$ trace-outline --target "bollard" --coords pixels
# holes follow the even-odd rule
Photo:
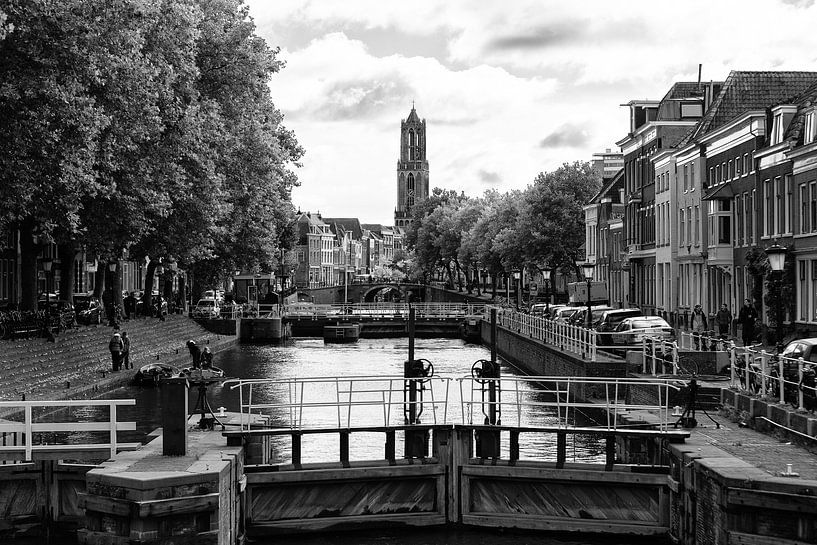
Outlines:
[[[162,379],[162,423],[163,445],[163,455],[170,456],[182,456],[187,454],[188,432],[188,399],[189,381],[185,378]]]

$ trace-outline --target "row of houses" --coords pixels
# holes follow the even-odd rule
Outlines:
[[[298,286],[313,287],[332,285],[341,285],[347,281],[351,282],[377,273],[378,268],[390,265],[397,252],[403,249],[404,235],[402,229],[378,224],[363,224],[356,218],[326,218],[317,213],[306,212],[299,215],[296,220],[298,239],[295,250],[297,262],[294,272],[295,281]]]
[[[788,279],[796,296],[787,319],[804,328],[817,328],[817,72],[732,71],[724,82],[676,82],[660,100],[635,100],[626,104],[630,111],[629,132],[617,142],[623,167],[603,178],[603,187],[585,209],[587,259],[596,264],[596,277],[607,282],[611,301],[623,307],[638,306],[648,312],[666,315],[687,312],[698,303],[711,315],[724,303],[735,313],[745,299],[752,300],[767,322],[769,309],[763,304],[766,275],[764,250],[777,242],[787,248]]]

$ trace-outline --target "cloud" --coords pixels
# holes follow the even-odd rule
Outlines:
[[[815,0],[782,0],[783,3],[791,5],[798,8],[809,8],[815,4]]]
[[[494,185],[498,184],[502,181],[501,177],[497,172],[487,171],[481,168],[478,172],[478,176],[482,184],[490,185]]]
[[[377,79],[335,82],[327,91],[325,100],[312,112],[320,119],[327,120],[347,120],[354,119],[361,120],[379,116],[382,111],[392,109],[400,104],[406,104],[411,98],[417,94],[404,79],[396,75],[392,75],[389,79],[383,80]]]
[[[585,127],[569,124],[565,124],[560,127],[540,141],[539,146],[541,148],[583,147],[589,144],[590,136]]]
[[[575,21],[564,21],[555,24],[537,28],[525,33],[514,35],[507,35],[496,37],[488,43],[486,49],[506,50],[513,49],[539,49],[574,42],[580,39],[584,33]]]

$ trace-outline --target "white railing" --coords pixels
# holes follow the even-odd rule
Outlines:
[[[543,317],[522,313],[505,308],[497,308],[497,323],[520,334],[581,356],[591,361],[596,360],[598,344],[598,333],[594,330],[561,322],[549,320]],[[490,321],[489,307],[484,318]]]
[[[642,373],[655,376],[665,374],[669,374],[676,375],[680,372],[685,374],[686,369],[679,369],[680,358],[679,357],[679,345],[677,341],[669,341],[653,337],[644,337],[642,340]]]
[[[733,343],[729,340],[714,334],[713,330],[700,333],[690,332],[679,332],[678,339],[680,349],[685,350],[716,351],[727,351]]]
[[[136,431],[136,422],[118,422],[116,409],[120,406],[131,406],[137,404],[133,398],[113,400],[12,401],[0,402],[0,410],[15,411],[6,420],[0,421],[0,432],[4,438],[3,444],[0,448],[0,455],[5,459],[18,459],[15,455],[23,455],[22,461],[32,461],[35,454],[41,453],[66,452],[66,458],[72,457],[72,453],[107,450],[112,458],[120,450],[130,450],[138,447],[139,443],[123,443],[118,441],[118,431]],[[93,408],[107,409],[107,420],[83,421],[56,421],[60,414],[59,409],[82,407],[86,413]],[[56,441],[48,445],[44,442],[59,434],[68,434],[80,432],[83,439],[93,439],[89,432],[106,432],[106,441],[80,443],[74,439],[64,443]],[[34,411],[47,413],[47,420],[41,421]],[[16,420],[15,416],[20,416],[22,420]]]
[[[442,318],[480,316],[484,314],[485,304],[455,303],[366,303],[344,304],[325,304],[298,303],[283,306],[283,316],[294,318],[310,318],[314,319],[327,318],[408,318],[410,309],[414,309],[416,318]]]
[[[378,426],[385,427],[405,424],[408,407],[414,404],[415,417],[429,424],[445,424],[448,420],[448,406],[450,378],[430,377],[408,379],[396,376],[348,376],[344,377],[320,377],[273,379],[240,379],[224,381],[232,389],[238,389],[242,429],[247,429],[256,422],[251,415],[263,414],[268,417],[271,427],[298,430],[329,428],[343,429]],[[407,388],[413,386],[420,394],[413,402],[405,402]]]
[[[729,351],[730,363],[730,386],[783,404],[788,403],[801,410],[817,410],[817,387],[815,389],[814,372],[806,369],[807,365],[812,368],[817,364],[798,358],[783,357],[766,351],[756,345],[748,347],[733,346]]]
[[[590,377],[536,376],[514,376],[497,379],[465,377],[459,378],[462,421],[463,425],[487,424],[488,408],[493,407],[495,414],[501,415],[501,423],[505,426],[523,427],[531,425],[531,414],[553,414],[556,419],[553,424],[561,428],[575,427],[577,413],[582,413],[582,419],[587,417],[586,410],[590,408],[604,410],[605,420],[590,427],[613,431],[619,429],[619,416],[630,410],[648,411],[658,416],[658,429],[664,431],[676,420],[671,415],[669,406],[670,392],[680,390],[676,380]],[[627,401],[630,386],[654,392],[657,403],[651,404]],[[495,385],[496,401],[485,401],[485,390],[489,384]],[[581,400],[579,395],[593,390],[593,401]],[[535,390],[540,395],[529,395]],[[643,399],[643,395],[634,399]]]
[[[400,376],[351,376],[278,379],[229,380],[224,383],[239,392],[242,431],[259,427],[258,414],[266,415],[269,428],[293,430],[358,429],[384,428],[407,425],[406,412],[413,408],[416,420],[426,425],[492,425],[508,427],[575,427],[577,413],[593,408],[607,412],[602,420],[585,427],[611,431],[619,430],[618,416],[630,410],[650,411],[658,417],[656,427],[665,431],[671,422],[670,393],[680,389],[675,380],[621,378],[553,377],[539,376],[521,377],[513,376],[496,379],[469,376],[454,378],[433,376],[428,378],[406,379]],[[628,389],[634,387],[654,392],[655,404],[628,401]],[[592,390],[593,401],[583,401],[580,397]],[[413,386],[417,395],[409,402],[408,389]],[[450,388],[452,380],[457,382],[457,388]],[[643,399],[650,396],[637,396],[632,399]],[[492,421],[489,413],[498,417]]]

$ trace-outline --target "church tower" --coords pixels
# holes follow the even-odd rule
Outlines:
[[[395,228],[406,228],[411,222],[411,210],[414,204],[428,197],[429,191],[429,168],[426,156],[426,121],[419,118],[413,105],[408,118],[401,122],[400,149],[400,155],[397,166],[397,206],[395,212]]]

